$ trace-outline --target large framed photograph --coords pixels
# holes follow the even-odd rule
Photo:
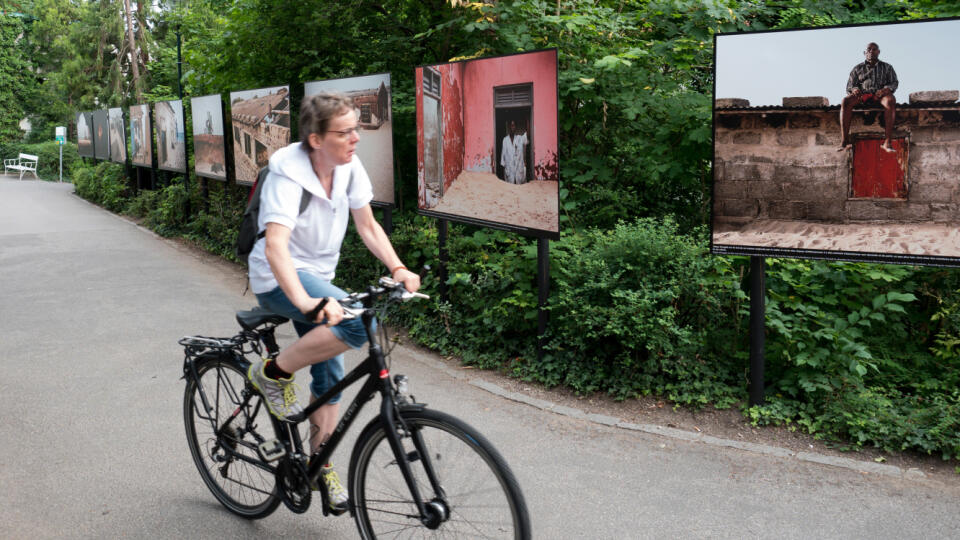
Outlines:
[[[715,35],[715,74],[713,184],[711,247],[713,253],[951,266],[960,266],[960,71],[945,68],[943,53],[960,47],[960,19],[951,19],[800,30]]]
[[[394,195],[394,170],[391,79],[389,72],[362,76],[305,83],[304,92],[305,97],[327,92],[338,92],[346,95],[353,102],[362,132],[356,147],[356,154],[370,177],[373,189],[373,197],[372,206],[393,207],[395,202]]]
[[[186,156],[183,105],[181,100],[159,101],[154,106],[154,121],[156,125],[157,149],[157,165],[159,169],[182,173],[186,173]]]
[[[152,133],[150,111],[148,104],[130,106],[130,155],[132,164],[145,167],[152,167]]]
[[[219,94],[191,98],[191,105],[194,149],[195,171],[198,176],[220,180],[227,180],[223,114],[223,104]]]
[[[111,161],[125,163],[127,151],[126,146],[126,137],[124,123],[123,112],[121,108],[111,108],[109,111],[109,141],[110,149],[109,153]]]
[[[288,86],[273,87],[234,92],[230,93],[231,114],[233,133],[233,158],[237,184],[253,185],[260,169],[267,165],[273,152],[289,144],[291,140],[290,129],[290,103]]]
[[[415,70],[418,157],[418,209],[423,214],[465,223],[515,231],[530,236],[559,239],[559,196],[557,50],[548,50],[419,67]]]
[[[88,112],[78,112],[76,116],[78,155],[81,157],[94,157],[93,124],[92,113]]]
[[[94,111],[92,114],[93,121],[94,141],[94,158],[104,160],[109,159],[109,114],[107,109]]]

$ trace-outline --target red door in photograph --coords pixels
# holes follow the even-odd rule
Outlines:
[[[884,139],[865,139],[856,141],[853,150],[853,165],[852,198],[895,198],[904,199],[907,195],[906,178],[907,156],[908,143],[904,138],[895,138],[891,140],[895,152],[888,152],[880,147]]]

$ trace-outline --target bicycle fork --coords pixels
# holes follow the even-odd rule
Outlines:
[[[450,518],[450,508],[436,474],[432,460],[427,450],[419,430],[412,430],[408,428],[390,396],[386,395],[381,403],[381,418],[385,423],[386,436],[419,513],[419,518],[422,524],[433,531]],[[436,497],[424,503],[410,464],[415,461],[420,461]],[[409,435],[416,450],[407,454],[400,437],[399,429]]]

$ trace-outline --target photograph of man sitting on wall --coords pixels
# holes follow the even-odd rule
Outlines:
[[[834,258],[924,264],[960,263],[960,70],[944,69],[943,58],[932,52],[953,50],[960,46],[960,20],[933,20],[904,23],[717,35],[716,42],[712,223],[711,250],[715,253]],[[882,61],[880,43],[886,48]]]

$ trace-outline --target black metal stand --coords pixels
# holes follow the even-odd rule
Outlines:
[[[442,302],[449,302],[447,285],[448,273],[448,257],[447,246],[448,224],[447,220],[440,219],[438,222],[439,261],[438,276],[440,283],[439,289]]]
[[[546,333],[549,314],[546,308],[549,301],[550,269],[549,258],[549,240],[544,238],[538,238],[538,253],[537,278],[539,295],[538,302],[539,309],[538,318],[538,359],[542,359],[546,345]]]
[[[765,261],[763,256],[750,256],[750,381],[749,406],[761,405],[764,403],[765,327]]]
[[[383,228],[385,232],[388,236],[391,236],[393,228],[392,223],[392,207],[383,207]]]

